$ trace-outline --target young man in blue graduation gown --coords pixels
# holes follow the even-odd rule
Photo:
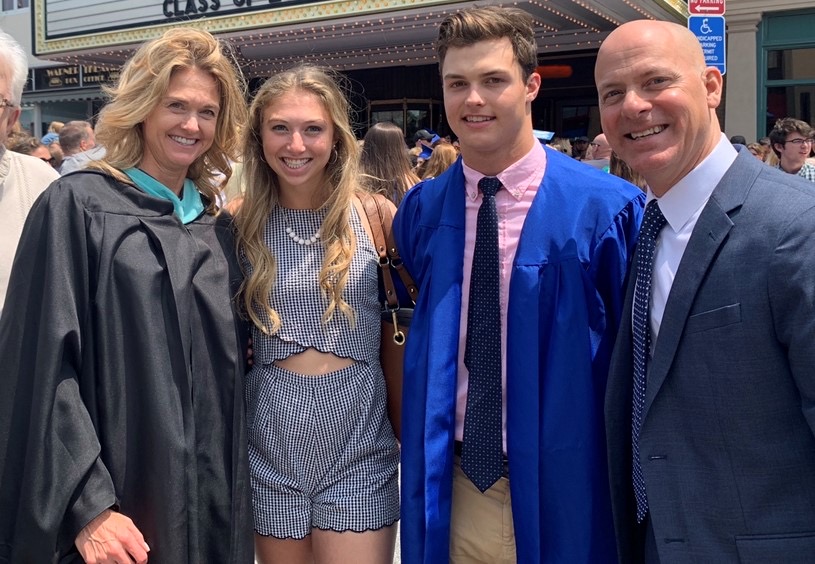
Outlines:
[[[488,7],[463,10],[441,23],[438,46],[447,118],[461,145],[462,157],[446,173],[409,191],[395,219],[394,233],[406,265],[420,287],[406,351],[403,402],[402,555],[404,563],[481,562],[565,563],[616,562],[604,443],[603,402],[609,359],[620,317],[626,272],[642,213],[644,195],[633,186],[539,145],[532,132],[531,105],[540,88],[536,45],[529,16],[519,10]],[[476,335],[500,342],[500,367],[492,377],[500,385],[497,474],[483,484],[476,476],[481,460],[462,462],[480,456],[471,417],[467,394],[474,376],[465,352],[481,350]],[[480,251],[482,195],[478,187],[485,176],[497,178],[501,185],[494,197],[498,236],[497,301],[471,276]],[[480,327],[483,302],[499,302],[501,321]]]

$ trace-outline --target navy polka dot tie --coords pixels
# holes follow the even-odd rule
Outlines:
[[[476,237],[470,286],[467,331],[464,362],[469,372],[468,389],[461,460],[461,468],[479,490],[483,492],[490,488],[502,475],[503,468],[501,354],[498,236],[498,223],[495,194],[501,187],[500,181],[493,177],[484,177],[479,181],[478,186],[484,198],[478,212]]]
[[[648,506],[645,483],[642,471],[639,447],[639,440],[646,389],[647,362],[649,357],[651,340],[649,320],[650,299],[654,257],[657,237],[666,222],[656,200],[651,200],[647,205],[638,240],[635,256],[635,273],[636,277],[633,304],[633,361],[634,369],[632,427],[632,451],[633,465],[632,478],[636,501],[636,513],[637,523],[642,522],[648,511]]]

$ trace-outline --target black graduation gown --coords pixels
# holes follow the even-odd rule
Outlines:
[[[249,563],[253,562],[251,498],[247,463],[243,390],[245,330],[233,314],[233,296],[241,279],[229,217],[204,214],[186,226],[175,217],[172,205],[98,172],[82,171],[56,180],[31,209],[16,256],[0,327],[0,562],[82,562],[73,545],[77,532],[96,515],[113,505],[134,521],[151,547],[150,563]]]

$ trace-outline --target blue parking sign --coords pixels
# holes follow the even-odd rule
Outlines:
[[[705,58],[706,65],[718,68],[723,76],[726,71],[725,44],[725,18],[722,16],[701,16],[693,15],[688,17],[688,29],[697,36],[703,51]]]

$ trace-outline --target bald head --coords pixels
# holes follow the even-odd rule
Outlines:
[[[614,152],[634,170],[642,175],[656,194],[661,196],[711,153],[720,139],[721,131],[715,112],[721,100],[722,76],[716,68],[706,67],[701,47],[696,37],[687,29],[674,23],[645,20],[637,20],[622,25],[609,34],[599,50],[595,70],[595,79],[598,91],[602,128]]]
[[[606,52],[613,52],[632,44],[638,44],[646,46],[655,45],[668,45],[674,60],[681,58],[701,72],[706,66],[701,46],[696,36],[687,28],[671,22],[646,20],[636,20],[624,24],[612,31],[599,48],[595,78],[600,67],[600,59]]]
[[[599,133],[593,140],[589,149],[591,159],[607,159],[611,157],[612,150],[604,133]]]

